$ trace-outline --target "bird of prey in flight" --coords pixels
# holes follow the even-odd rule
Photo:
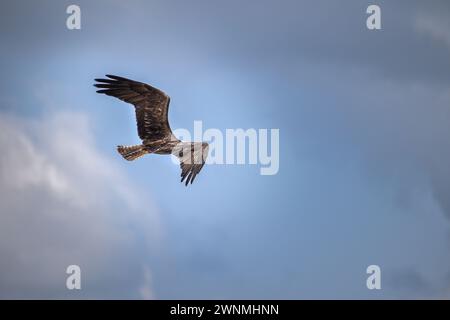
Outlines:
[[[208,143],[204,142],[182,142],[174,136],[171,130],[168,119],[168,109],[170,101],[170,97],[160,90],[147,84],[112,75],[106,75],[107,79],[94,79],[98,82],[94,86],[101,89],[96,92],[112,96],[134,105],[136,115],[138,134],[143,143],[139,145],[129,146],[118,146],[117,150],[126,160],[131,161],[136,159],[146,154],[152,153],[165,155],[172,154],[179,158],[181,169],[181,182],[185,181],[185,185],[192,184],[196,176],[203,167],[208,155]]]

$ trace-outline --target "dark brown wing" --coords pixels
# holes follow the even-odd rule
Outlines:
[[[119,98],[123,101],[133,104],[135,108],[138,131],[139,137],[143,140],[154,141],[173,136],[169,125],[168,118],[168,109],[171,98],[162,91],[147,84],[112,75],[105,75],[110,79],[95,79],[98,83],[94,84],[98,88],[102,88],[96,92]]]
[[[180,161],[181,173],[181,182],[186,180],[185,184],[186,186],[190,183],[192,184],[196,176],[204,166],[206,159],[208,155],[209,145],[206,143],[196,142],[192,143],[186,142],[182,142],[182,149],[177,155]]]

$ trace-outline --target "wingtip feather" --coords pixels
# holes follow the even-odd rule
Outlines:
[[[107,77],[114,80],[121,81],[132,81],[126,78],[114,75],[108,74],[105,76]]]

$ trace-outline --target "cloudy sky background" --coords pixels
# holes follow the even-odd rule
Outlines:
[[[209,298],[448,298],[450,294],[450,40],[450,4],[446,1],[376,1],[382,10],[382,31],[369,31],[366,27],[366,9],[373,1],[190,1],[11,1],[2,7],[0,22],[0,69],[0,298]],[[95,93],[92,80],[109,72],[147,82],[165,90],[172,97],[169,115],[172,128],[193,129],[193,120],[202,120],[204,128],[280,128],[280,170],[276,176],[260,176],[258,166],[240,165],[206,166],[189,189],[178,182],[179,169],[168,157],[148,156],[130,164],[116,153],[115,145],[138,143],[133,108],[121,102]],[[81,265],[82,291],[70,291],[65,288],[65,268],[71,264]],[[82,12],[82,30],[66,30],[66,7],[78,3]],[[366,289],[366,268],[375,263],[382,269],[382,291]]]

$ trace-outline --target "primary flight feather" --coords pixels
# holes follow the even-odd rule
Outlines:
[[[185,185],[192,184],[196,176],[204,166],[208,152],[208,143],[204,142],[182,142],[174,136],[171,130],[168,119],[168,109],[170,101],[170,97],[162,91],[147,84],[112,75],[106,75],[107,79],[95,79],[98,93],[104,94],[115,97],[123,101],[133,104],[135,108],[138,134],[143,144],[131,146],[118,146],[117,150],[126,160],[131,161],[150,153],[161,154],[163,155],[172,154],[178,157],[180,161],[181,171],[181,182],[185,181]]]

